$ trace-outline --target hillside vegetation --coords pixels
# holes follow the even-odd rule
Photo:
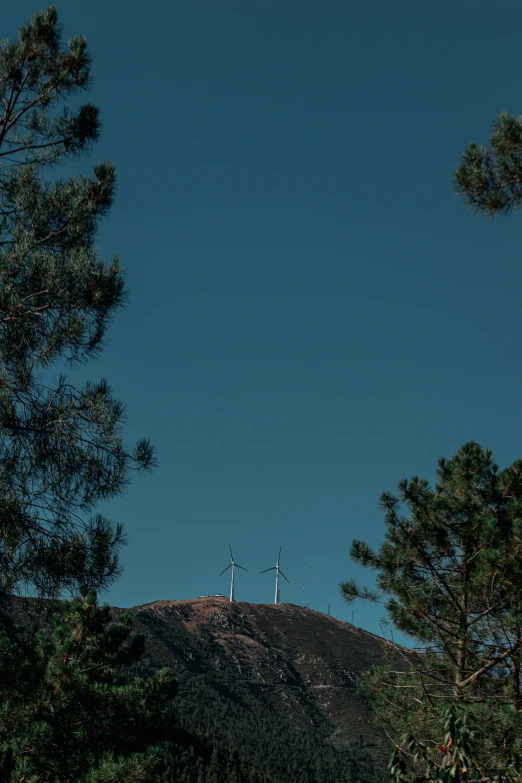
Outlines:
[[[352,625],[314,611],[290,604],[268,605],[233,602],[218,597],[179,601],[160,601],[132,608],[134,633],[144,634],[145,652],[131,673],[147,676],[161,668],[168,667],[179,684],[171,743],[167,748],[165,781],[289,781],[380,781],[387,759],[378,730],[373,725],[370,707],[354,687],[357,673],[383,662],[385,641]],[[25,625],[43,622],[40,608],[30,599],[11,599],[11,612]]]

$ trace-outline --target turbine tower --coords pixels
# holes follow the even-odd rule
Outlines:
[[[276,570],[276,580],[275,595],[275,599],[274,603],[276,604],[280,603],[279,580],[279,573],[283,576],[288,583],[290,583],[289,581],[280,568],[280,563],[281,547],[279,553],[276,564],[274,567],[264,570],[258,573],[264,573],[272,570]]]
[[[231,546],[229,545],[231,560],[230,564],[218,575],[220,576],[224,573],[230,568],[232,569],[231,574],[230,602],[234,602],[234,574],[235,566],[243,570],[249,570],[239,565],[234,561]]]

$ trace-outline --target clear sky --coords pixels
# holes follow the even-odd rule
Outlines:
[[[126,526],[130,542],[123,554],[126,574],[106,597],[119,607],[228,591],[228,576],[217,577],[228,561],[228,543],[248,573],[238,572],[237,599],[258,602],[273,601],[273,575],[256,573],[273,565],[282,545],[282,567],[291,584],[282,583],[281,599],[301,604],[304,561],[307,565],[305,600],[312,608],[352,620],[338,593],[339,580],[354,577],[370,586],[371,574],[351,563],[348,552],[353,537],[378,545],[385,531],[377,502],[382,491],[415,474],[433,479],[438,456],[451,456],[468,439],[491,448],[501,467],[522,455],[521,428],[522,360],[520,342],[522,275],[522,215],[491,221],[472,215],[452,192],[451,175],[468,141],[487,142],[492,119],[502,110],[522,114],[520,33],[522,5],[512,0],[495,7],[485,0],[372,2],[285,0],[156,0],[147,4],[133,0],[66,0],[57,4],[65,35],[86,34],[94,60],[95,87],[86,98],[102,107],[104,134],[85,170],[98,160],[111,159],[119,173],[119,197],[100,234],[101,253],[108,257],[118,251],[127,270],[131,304],[116,318],[104,358],[83,373],[94,379],[105,375],[129,408],[129,439],[148,435],[159,449],[160,467],[151,477],[137,477],[127,494],[101,510]],[[39,5],[21,0],[1,6],[1,37],[10,37]],[[357,603],[355,624],[378,634],[381,609]]]

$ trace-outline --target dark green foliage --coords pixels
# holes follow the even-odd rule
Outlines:
[[[68,362],[73,365],[98,356],[108,324],[125,300],[124,284],[117,257],[108,263],[99,257],[95,241],[98,226],[112,205],[115,189],[115,170],[109,162],[95,165],[91,176],[57,179],[56,167],[90,150],[100,133],[99,109],[89,103],[71,111],[66,101],[91,85],[91,62],[84,37],[77,36],[63,46],[55,8],[51,6],[19,30],[18,40],[0,44],[0,331],[0,591],[7,593],[27,587],[49,597],[84,586],[96,589],[107,587],[118,574],[118,550],[124,540],[122,528],[93,513],[98,503],[124,491],[132,468],[149,468],[155,460],[150,443],[141,440],[133,450],[126,447],[122,439],[125,408],[114,396],[106,380],[77,388],[63,376],[51,382],[49,368]]]
[[[142,640],[131,633],[131,613],[113,617],[109,606],[98,607],[94,593],[82,597],[63,605],[50,635],[44,631],[23,631],[13,624],[0,634],[0,659],[3,702],[0,711],[0,736],[1,780],[51,783],[109,781],[149,781],[151,772],[161,768],[163,753],[159,743],[172,736],[173,717],[172,700],[176,688],[168,672],[162,669],[149,678],[135,678],[128,673],[128,667],[142,656]]]
[[[200,778],[205,781],[215,780],[221,783],[231,780],[259,783],[295,781],[317,783],[336,781],[377,783],[381,778],[375,772],[373,763],[364,750],[337,750],[314,729],[289,731],[288,725],[280,720],[276,714],[262,718],[253,711],[219,694],[211,679],[199,677],[189,688],[183,688],[177,707],[179,725],[185,729],[190,746],[182,749],[177,745],[175,758],[167,752],[168,768],[162,780],[166,783],[179,779],[188,783],[196,783]]]
[[[386,527],[385,541],[377,553],[361,541],[353,541],[350,555],[356,561],[377,571],[378,592],[360,589],[354,581],[340,584],[343,597],[350,602],[357,597],[383,602],[393,625],[417,641],[416,654],[401,654],[402,659],[363,674],[360,685],[369,694],[379,720],[405,757],[446,774],[447,747],[441,752],[444,723],[452,718],[480,729],[459,737],[460,750],[466,747],[484,781],[496,780],[522,751],[522,717],[520,651],[522,647],[521,620],[522,562],[522,461],[518,460],[500,472],[488,452],[475,443],[466,443],[451,460],[440,458],[437,472],[438,482],[434,489],[417,477],[399,482],[399,497],[384,492],[381,498]],[[402,516],[401,505],[408,508],[410,516]]]
[[[71,111],[67,101],[90,86],[90,58],[84,37],[77,36],[63,46],[55,8],[51,6],[19,30],[18,40],[0,43],[0,749],[2,781],[50,782],[147,781],[160,762],[174,684],[164,670],[145,680],[130,679],[125,670],[143,651],[142,639],[130,635],[130,614],[111,622],[109,607],[97,607],[94,590],[106,587],[119,575],[118,554],[124,531],[95,512],[97,504],[123,491],[133,468],[150,468],[155,459],[147,440],[130,450],[121,439],[125,410],[104,380],[77,388],[63,375],[51,381],[50,369],[76,365],[98,356],[111,318],[126,299],[117,257],[108,263],[100,258],[95,242],[98,226],[112,205],[116,175],[110,163],[96,164],[91,175],[58,179],[55,169],[92,148],[100,129],[98,109],[89,103]],[[22,630],[8,614],[9,595],[25,589],[50,598],[66,591],[83,596],[55,610],[60,616],[50,637],[42,631]]]
[[[522,117],[511,117],[505,113],[501,113],[493,124],[493,132],[488,146],[479,146],[474,143],[469,144],[454,175],[454,183],[457,194],[463,196],[467,205],[476,211],[488,217],[492,217],[499,214],[506,214],[521,207],[522,195]]]
[[[487,783],[517,783],[521,780],[522,758],[520,751],[520,725],[515,714],[502,716],[511,724],[511,730],[505,735],[504,740],[509,750],[502,764],[493,769],[486,767],[477,757],[477,748],[480,748],[482,757],[492,752],[495,741],[492,736],[498,737],[498,711],[488,709],[482,710],[482,714],[469,706],[454,703],[440,711],[438,723],[439,736],[444,738],[438,752],[438,759],[434,762],[434,752],[428,743],[410,730],[401,737],[400,743],[404,752],[410,754],[418,770],[417,774],[411,773],[411,765],[406,765],[398,748],[395,748],[389,765],[392,783],[404,783],[413,779],[416,783],[428,783],[432,780],[465,782],[471,780]]]

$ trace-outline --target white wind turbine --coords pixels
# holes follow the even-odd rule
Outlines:
[[[280,568],[280,563],[281,547],[279,553],[276,564],[274,567],[264,570],[258,573],[264,573],[272,570],[276,570],[276,578],[275,599],[274,603],[277,604],[281,601],[279,601],[280,596],[279,591],[279,574],[284,577],[287,582],[290,583],[289,581]]]
[[[224,573],[230,568],[232,569],[231,574],[230,602],[234,602],[234,574],[235,566],[243,570],[249,570],[235,563],[230,545],[229,546],[231,558],[231,563],[218,575],[220,576]]]

